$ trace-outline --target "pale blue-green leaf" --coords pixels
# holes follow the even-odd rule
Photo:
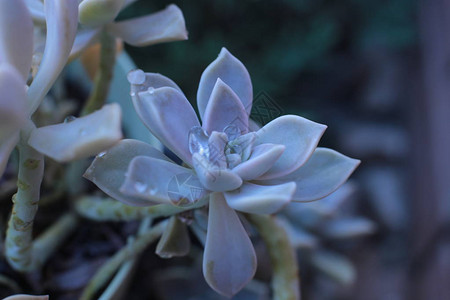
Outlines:
[[[218,78],[212,92],[203,116],[202,128],[209,133],[213,131],[223,132],[224,128],[230,125],[234,126],[239,130],[240,134],[244,134],[248,132],[248,115],[242,103],[239,98],[233,90],[219,78]]]
[[[79,23],[87,27],[100,27],[106,24],[111,22],[115,19],[125,3],[125,0],[83,0],[79,5],[78,9],[79,15]]]
[[[169,223],[157,245],[156,250],[156,254],[163,258],[170,258],[175,257],[184,256],[188,254],[190,249],[190,240],[189,235],[186,224],[180,220],[178,216],[172,216],[169,221]]]
[[[65,162],[88,157],[96,154],[109,148],[119,141],[122,137],[121,126],[121,112],[119,104],[107,104],[101,109],[88,115],[69,122],[46,126],[39,128],[33,130],[28,141],[33,148],[59,162]]]
[[[68,59],[75,38],[78,22],[78,0],[67,0],[63,1],[57,0],[46,0],[44,4],[47,26],[47,35],[45,48],[42,60],[37,73],[28,91],[29,113],[32,114],[38,107],[42,100],[49,90],[65,65]]]
[[[17,0],[13,1],[9,0],[0,0],[0,63],[7,63],[15,67],[21,75],[23,83],[27,81],[32,61],[33,47],[33,23],[28,9],[22,0]]]
[[[236,213],[227,204],[221,193],[213,193],[210,200],[208,228],[203,260],[203,272],[206,280],[210,287],[219,293],[225,296],[230,297],[239,292],[254,276],[256,269],[256,257],[253,246]]]
[[[130,70],[136,69],[136,67],[131,59],[124,50],[117,59],[114,71],[114,76],[111,84],[108,98],[108,102],[114,103],[115,102],[121,105],[123,113],[123,122],[125,137],[132,139],[136,139],[150,144],[158,149],[162,150],[163,148],[162,144],[153,136],[139,118],[134,108],[133,102],[130,100],[129,85],[127,81],[127,76]]]
[[[257,214],[273,214],[280,210],[290,202],[295,191],[296,185],[294,182],[289,182],[284,184],[269,186],[265,186],[249,183],[245,183],[239,188],[233,191],[224,193],[225,199],[230,207],[236,210],[248,213]]]
[[[134,46],[148,46],[154,44],[175,41],[186,40],[188,37],[182,12],[176,5],[172,4],[163,10],[149,15],[128,20],[113,23],[108,25],[107,28],[110,32],[124,40],[125,42]]]
[[[127,75],[127,79],[131,86],[131,95],[136,94],[143,91],[147,91],[150,87],[156,89],[162,87],[170,87],[175,89],[181,93],[183,93],[176,83],[169,78],[158,73],[146,73],[138,68],[133,70],[129,71]]]
[[[20,72],[11,65],[7,63],[2,63],[0,66],[0,141],[8,139],[11,135],[19,130],[25,123],[27,119],[26,102],[26,87]]]
[[[197,102],[200,116],[203,119],[204,114],[214,87],[218,78],[219,78],[229,86],[236,94],[239,98],[248,114],[249,115],[251,111],[253,94],[250,76],[244,65],[226,49],[223,47],[217,59],[212,62],[204,71],[201,77],[197,93]]]
[[[281,178],[266,182],[272,182],[295,181],[297,184],[297,190],[293,197],[293,201],[307,202],[317,200],[329,195],[340,187],[348,178],[353,172],[359,164],[359,160],[353,159],[327,148],[317,148],[307,162],[300,168],[296,171]]]
[[[247,161],[245,161],[235,167],[232,171],[238,175],[244,180],[252,180],[257,178],[268,171],[275,163],[281,156],[285,149],[285,145],[267,144],[262,144],[253,148],[250,156]]]
[[[212,163],[207,158],[203,156],[198,153],[194,153],[192,162],[195,169],[197,175],[204,188],[211,191],[220,192],[226,191],[233,190],[239,187],[242,183],[242,179],[238,175],[234,174],[231,170],[227,169],[222,169],[216,166]]]
[[[307,214],[315,213],[325,218],[329,218],[339,213],[341,206],[353,196],[355,195],[356,191],[356,184],[349,181],[344,184],[340,187],[334,192],[318,201],[314,201],[310,202],[297,204],[298,203],[293,203],[289,210],[286,210],[286,213],[294,217],[295,216],[302,213]]]
[[[227,168],[227,163],[225,153],[225,148],[227,141],[227,137],[225,133],[221,132],[213,131],[215,132],[212,132],[208,140],[209,156],[209,161],[216,166],[220,168]]]
[[[185,162],[191,165],[192,161],[192,156],[189,149],[189,132],[192,127],[200,125],[194,110],[184,95],[175,89],[170,87],[162,87],[156,89],[150,88],[148,91],[140,92],[132,97],[136,111],[143,122],[158,139],[168,148]]]
[[[251,132],[238,137],[227,145],[232,148],[234,152],[240,155],[241,159],[241,161],[245,161],[248,160],[252,152],[254,143],[255,143],[256,138],[256,134],[255,132]]]
[[[20,294],[16,294],[18,295],[13,295],[5,298],[2,300],[48,300],[50,296],[46,295],[37,295],[39,296],[34,295]],[[15,1],[17,0],[13,0]]]
[[[85,29],[79,31],[76,36],[71,50],[70,52],[69,59],[70,61],[76,58],[86,49],[93,44],[98,41],[99,34],[101,30],[99,29]]]
[[[120,189],[123,194],[149,201],[149,203],[163,203],[181,205],[188,205],[196,202],[206,195],[207,191],[203,188],[196,176],[191,169],[185,168],[174,163],[159,159],[143,156],[139,156],[132,159],[125,175],[125,180]]]
[[[38,0],[25,0],[24,2],[28,8],[31,15],[34,21],[40,24],[44,24],[45,23],[45,19],[44,6],[42,1]]]
[[[137,206],[145,206],[149,205],[149,202],[138,198],[124,195],[119,190],[125,179],[125,174],[132,159],[138,156],[146,156],[160,159],[170,161],[164,154],[155,148],[143,142],[136,140],[125,139],[120,141],[115,145],[103,153],[97,155],[89,168],[88,168],[83,176],[91,181],[99,187],[104,192],[113,198],[127,204]]]
[[[277,162],[273,165],[271,169],[258,179],[270,179],[279,177],[290,173],[297,169],[305,163],[312,154],[327,126],[293,115],[285,115],[272,121],[256,132],[256,136],[255,145],[269,143],[285,145],[286,149]]]

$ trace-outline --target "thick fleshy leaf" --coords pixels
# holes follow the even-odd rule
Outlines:
[[[63,1],[57,0],[46,0],[44,4],[47,28],[47,36],[45,48],[42,60],[37,73],[28,91],[29,111],[31,115],[37,108],[65,65],[69,56],[75,38],[78,22],[78,0],[67,0]]]
[[[127,196],[121,193],[119,190],[125,179],[125,174],[132,159],[138,156],[146,156],[164,160],[171,161],[163,153],[146,143],[136,140],[125,139],[120,141],[112,147],[96,156],[90,167],[88,168],[83,176],[91,181],[99,187],[104,192],[115,199],[130,205],[139,206],[148,206],[149,202],[136,197]]]
[[[31,15],[34,21],[40,23],[45,23],[45,19],[44,6],[42,1],[38,0],[24,0],[25,3],[28,8]]]
[[[230,297],[239,292],[254,276],[256,269],[256,257],[253,246],[249,238],[236,213],[226,203],[225,199],[221,193],[212,193],[209,206],[209,215],[207,235],[203,260],[203,272],[206,280],[210,287],[219,293],[225,296]]]
[[[285,149],[285,145],[266,144],[262,144],[253,148],[250,156],[248,160],[243,162],[235,167],[232,171],[238,175],[244,180],[252,180],[259,177],[270,169],[281,156]]]
[[[215,132],[212,132],[208,140],[209,156],[209,161],[216,166],[220,168],[227,168],[227,163],[225,154],[224,150],[225,150],[226,143],[228,142],[227,137],[225,133],[221,132],[213,131]]]
[[[79,13],[79,20],[82,25],[89,27],[99,27],[113,21],[116,17],[122,8],[125,3],[125,0],[83,0],[79,5],[78,9]]]
[[[143,91],[147,91],[150,87],[156,89],[162,87],[170,87],[175,89],[181,93],[183,93],[176,83],[169,78],[158,73],[146,73],[139,69],[130,71],[127,75],[127,79],[131,85],[131,95],[136,94]]]
[[[229,142],[228,145],[226,152],[228,154],[235,153],[239,155],[241,159],[241,161],[245,161],[248,160],[252,152],[254,143],[256,139],[256,133],[252,132],[250,132],[235,139]]]
[[[54,125],[46,126],[33,130],[30,136],[29,144],[38,151],[60,162],[65,162],[88,157],[96,154],[107,149],[115,144],[122,138],[121,125],[121,110],[119,104],[108,104],[101,109],[93,113],[69,122]]]
[[[212,62],[204,71],[201,77],[197,93],[197,102],[200,116],[203,120],[204,115],[214,87],[219,77],[224,82],[236,93],[246,110],[248,116],[251,111],[253,94],[250,76],[244,65],[226,49],[223,47],[217,59]]]
[[[16,294],[18,295],[13,295],[5,298],[2,300],[48,300],[50,296],[46,295],[34,295],[20,294]]]
[[[293,206],[286,210],[286,213],[295,218],[296,218],[303,214],[318,214],[322,218],[330,218],[334,216],[339,213],[342,205],[350,200],[356,194],[357,188],[356,184],[348,181],[336,190],[336,191],[325,197],[320,199],[320,201],[315,201],[303,203],[293,203]]]
[[[196,202],[206,195],[207,193],[191,169],[188,169],[168,161],[144,156],[138,156],[131,161],[125,176],[125,180],[120,190],[123,194],[135,197],[155,203],[171,203],[182,206],[188,205]]]
[[[26,121],[27,117],[26,106],[26,93],[25,84],[21,75],[14,67],[6,63],[0,64],[0,141],[5,140],[22,127]]]
[[[17,0],[13,1],[9,0],[0,0],[0,63],[7,63],[15,67],[21,75],[23,83],[27,81],[30,70],[33,51],[33,23],[28,9],[23,0]]]
[[[255,145],[269,143],[285,145],[286,149],[279,159],[268,172],[261,176],[260,179],[269,179],[279,177],[290,173],[297,169],[305,163],[312,154],[327,126],[293,115],[285,115],[272,121],[256,132],[256,136]]]
[[[284,184],[269,186],[263,186],[250,183],[245,183],[238,189],[234,191],[224,193],[226,201],[231,208],[244,212],[255,214],[271,214],[280,210],[290,202],[295,191],[296,185],[294,182],[289,182]]]
[[[143,122],[158,139],[167,147],[184,161],[190,165],[192,161],[192,156],[189,149],[189,132],[192,127],[200,125],[194,110],[184,95],[175,89],[170,87],[163,87],[155,89],[151,87],[148,91],[140,92],[132,97],[136,111]]]
[[[125,42],[134,46],[146,46],[159,43],[174,41],[185,40],[188,38],[183,15],[180,9],[176,5],[172,4],[163,10],[149,15],[115,23],[108,25],[108,30],[125,41]]]
[[[80,31],[79,31],[76,36],[69,56],[69,60],[72,60],[76,58],[86,49],[90,46],[94,44],[98,39],[99,33],[100,33],[100,29],[88,29]]]
[[[19,140],[19,133],[17,132],[7,139],[3,140],[0,140],[0,178],[1,178],[4,172],[9,159],[11,153],[18,142]]]
[[[336,190],[344,183],[360,163],[360,160],[352,159],[333,150],[325,148],[317,148],[307,162],[298,170],[284,177],[269,181],[270,183],[289,181],[295,181],[297,184],[297,189],[292,201],[304,202],[318,200],[330,194]]]
[[[234,174],[231,170],[227,169],[222,169],[218,167],[212,163],[207,158],[203,156],[198,153],[194,153],[192,157],[195,170],[198,177],[203,186],[208,190],[218,192],[228,191],[233,190],[237,188],[242,185],[242,179],[238,175]]]
[[[218,78],[212,92],[203,117],[203,123],[202,125],[203,129],[210,133],[214,131],[222,132],[226,127],[231,125],[236,127],[241,135],[248,132],[248,115],[241,101],[234,91],[219,78]]]
[[[169,258],[187,255],[190,249],[190,240],[189,235],[186,224],[180,220],[178,216],[171,216],[169,223],[156,247],[156,254],[163,258]]]

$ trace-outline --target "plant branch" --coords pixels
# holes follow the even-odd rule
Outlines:
[[[125,261],[135,257],[144,251],[149,244],[156,240],[162,234],[169,221],[165,220],[157,224],[157,225],[138,236],[119,251],[114,256],[110,258],[110,260],[100,267],[85,289],[80,299],[85,300],[93,299],[95,295],[107,282]]]
[[[24,272],[31,271],[32,267],[32,234],[34,219],[38,208],[38,204],[40,196],[40,188],[43,177],[44,167],[44,160],[43,155],[27,145],[28,136],[35,125],[30,125],[29,128],[22,130],[21,135],[21,139],[18,145],[19,153],[19,169],[17,187],[17,193],[12,197],[13,205],[12,212],[8,224],[5,249],[6,257],[9,263],[14,269]]]
[[[84,106],[84,107],[81,113],[82,116],[89,114],[101,108],[105,102],[108,94],[110,85],[113,75],[114,68],[116,57],[116,42],[114,37],[104,30],[101,34],[100,41],[101,45],[99,66],[96,73],[94,81],[94,85],[90,95]]]
[[[273,270],[272,283],[273,295],[273,299],[278,300],[296,300],[300,299],[300,283],[298,271],[298,265],[294,249],[291,245],[285,229],[281,225],[274,216],[249,214],[247,217],[252,224],[256,227],[261,237],[264,241],[268,250],[270,257]]]
[[[205,201],[201,200],[189,207],[180,207],[170,204],[163,204],[144,207],[140,207],[130,206],[113,199],[85,196],[76,202],[75,207],[76,211],[82,216],[86,218],[98,221],[124,221],[139,220],[148,217],[154,218],[163,217],[167,217],[205,205]]]

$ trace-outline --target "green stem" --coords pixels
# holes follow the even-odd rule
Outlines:
[[[115,254],[113,257],[98,270],[85,289],[80,299],[85,300],[93,299],[95,295],[107,282],[125,261],[135,257],[144,251],[148,245],[158,238],[163,232],[167,225],[168,221],[167,220],[159,223],[151,229],[140,235]]]
[[[131,274],[136,266],[138,260],[136,256],[135,258],[129,260],[124,262],[108,286],[99,298],[99,300],[116,299],[123,297],[123,293],[126,291],[127,287],[132,279]],[[141,221],[138,231],[138,236],[143,234],[147,231],[152,222],[152,218],[146,218]],[[134,238],[130,236],[129,241]]]
[[[96,197],[92,197],[86,196],[77,201],[75,208],[78,213],[83,217],[98,221],[124,221],[139,220],[148,217],[156,218],[161,217],[167,217],[205,205],[205,201],[201,200],[189,207],[180,207],[170,204],[163,204],[145,207],[140,207],[130,206],[113,199],[103,199]]]
[[[17,193],[12,197],[13,206],[7,229],[5,251],[7,260],[14,269],[24,272],[31,271],[32,267],[32,232],[35,215],[37,211],[40,194],[40,188],[43,177],[44,165],[43,155],[26,144],[30,133],[33,128],[30,124],[30,128],[26,129],[21,132],[21,140],[18,145],[19,151],[19,171],[17,184],[18,188]]]
[[[66,215],[59,220],[48,229],[37,239],[33,242],[32,234],[33,230],[34,219],[37,212],[40,195],[40,189],[43,177],[44,169],[44,156],[26,144],[30,133],[35,127],[31,121],[27,127],[21,131],[21,139],[18,145],[19,153],[19,170],[17,186],[17,193],[12,197],[13,205],[12,212],[8,224],[8,228],[6,233],[5,254],[7,260],[14,270],[22,272],[29,272],[35,270],[43,265],[67,236],[75,227],[77,218],[73,215]]]
[[[269,253],[273,270],[272,283],[273,295],[273,299],[278,300],[295,300],[300,299],[300,283],[298,271],[298,265],[295,252],[284,229],[274,216],[264,215],[253,215],[246,215],[249,220],[257,229],[265,243]]]
[[[100,56],[99,68],[98,68],[95,76],[93,89],[88,99],[85,104],[83,109],[81,113],[82,116],[93,112],[101,108],[105,102],[109,91],[110,84],[112,79],[116,56],[116,45],[115,38],[107,32],[103,31],[100,38],[101,47]]]

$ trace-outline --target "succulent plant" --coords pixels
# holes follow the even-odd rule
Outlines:
[[[252,87],[249,74],[241,62],[223,48],[217,59],[206,68],[200,80],[197,101],[200,115],[203,121],[201,126],[194,110],[177,85],[163,75],[134,70],[129,73],[128,78],[131,84],[131,95],[136,111],[143,122],[160,141],[184,162],[181,167],[155,148],[138,141],[124,140],[97,157],[84,175],[112,197],[125,203],[140,206],[162,204],[189,207],[203,201],[209,205],[208,226],[203,263],[203,270],[207,283],[219,293],[230,296],[236,294],[253,277],[256,266],[256,257],[250,240],[235,211],[253,214],[273,214],[292,201],[312,201],[325,197],[342,185],[360,162],[328,149],[316,147],[326,127],[298,116],[289,115],[280,117],[260,128],[249,118],[252,101]]]

